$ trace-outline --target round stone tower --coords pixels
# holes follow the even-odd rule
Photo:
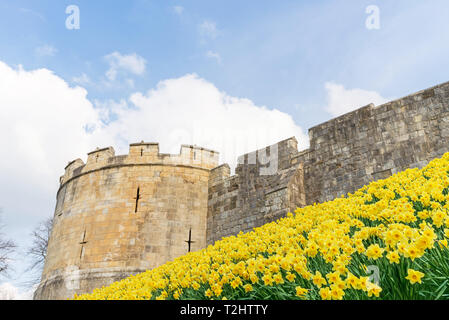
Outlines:
[[[34,295],[34,299],[66,299],[78,294],[90,292],[94,289],[134,274],[154,268],[179,256],[205,247],[208,201],[208,183],[210,170],[218,166],[218,153],[201,147],[183,145],[179,155],[161,154],[157,143],[144,143],[130,144],[129,155],[116,156],[113,148],[98,149],[88,154],[87,164],[80,159],[70,162],[65,169],[65,174],[61,177],[54,217],[54,225],[49,241],[47,255],[40,285]]]

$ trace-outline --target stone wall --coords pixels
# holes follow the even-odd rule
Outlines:
[[[304,164],[304,179],[306,199],[307,204],[331,200],[349,192],[353,192],[371,181],[385,178],[395,173],[409,168],[425,166],[429,161],[449,151],[449,82],[448,82],[377,107],[369,105],[309,129],[310,148],[300,153],[296,157],[297,161]]]
[[[75,294],[90,292],[95,288],[109,284],[124,277],[151,269],[188,252],[189,233],[191,229],[191,250],[196,251],[206,246],[207,193],[210,170],[218,165],[218,152],[191,146],[182,146],[179,155],[160,154],[157,144],[140,143],[131,145],[129,155],[115,156],[113,148],[99,149],[89,154],[86,165],[80,160],[72,161],[66,168],[57,197],[54,219],[54,224],[48,247],[48,252],[41,283],[35,294],[35,299],[63,299],[71,297]]]
[[[182,146],[179,155],[160,154],[158,144],[150,143],[131,144],[129,155],[116,156],[113,148],[99,149],[90,153],[86,164],[80,159],[70,162],[60,180],[61,185],[57,195],[54,224],[41,283],[35,295],[36,299],[62,299],[106,285],[132,274],[156,267],[187,252],[187,240],[192,229],[192,251],[198,250],[224,237],[247,231],[282,217],[297,207],[330,200],[356,190],[371,181],[384,178],[411,167],[422,167],[430,161],[449,151],[449,82],[379,106],[369,105],[309,129],[310,149],[298,152],[296,138],[291,138],[240,157],[235,176],[231,176],[229,165],[218,166],[218,152],[192,146]]]
[[[207,240],[208,245],[225,236],[234,235],[241,231],[249,231],[253,228],[280,218],[297,207],[330,200],[356,190],[374,180],[387,178],[394,173],[415,167],[423,167],[431,160],[440,156],[449,151],[449,82],[379,106],[369,105],[309,129],[310,149],[298,152],[294,138],[283,141],[278,144],[278,169],[275,174],[259,175],[261,164],[247,160],[259,159],[258,153],[269,154],[270,147],[243,156],[243,160],[237,167],[235,176],[230,176],[228,166],[224,165],[212,170],[209,185]]]
[[[212,170],[209,182],[209,195],[207,225],[207,243],[211,244],[223,237],[237,234],[241,231],[245,232],[284,216],[296,207],[305,205],[304,189],[302,183],[303,179],[302,165],[292,158],[298,153],[296,138],[291,138],[252,153],[246,154],[239,159],[239,163],[236,169],[236,175],[230,177],[230,169],[228,165],[223,165]]]

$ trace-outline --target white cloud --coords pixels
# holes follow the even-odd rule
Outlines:
[[[35,50],[36,55],[37,55],[40,57],[51,56],[55,56],[58,51],[56,48],[50,45],[42,45],[44,46],[37,47]]]
[[[221,153],[221,162],[229,162],[232,168],[241,154],[258,149],[295,135],[304,149],[309,141],[300,127],[295,124],[291,116],[278,110],[255,105],[250,99],[233,97],[221,91],[211,83],[193,74],[160,82],[155,88],[145,93],[135,93],[128,99],[117,101],[90,102],[83,87],[70,87],[66,81],[47,69],[26,71],[21,67],[15,69],[0,61],[0,144],[4,152],[0,158],[0,206],[2,210],[6,236],[24,246],[33,227],[41,220],[53,214],[56,192],[59,185],[59,178],[68,162],[77,158],[86,159],[86,154],[98,147],[114,146],[117,154],[128,154],[129,144],[140,140],[160,142],[161,152],[178,154],[181,144],[195,144],[216,150]],[[14,263],[22,263],[20,258]]]
[[[199,32],[202,37],[205,38],[216,39],[219,34],[216,24],[214,21],[206,20],[199,25]]]
[[[173,10],[176,14],[181,15],[182,15],[182,14],[184,11],[184,7],[177,5],[179,6],[173,6]]]
[[[31,231],[39,221],[52,215],[55,203],[55,196],[59,183],[59,178],[64,172],[64,168],[69,160],[84,156],[86,151],[96,147],[93,137],[84,128],[94,128],[97,136],[102,126],[98,114],[87,97],[87,91],[80,87],[72,88],[62,79],[46,69],[26,71],[21,67],[14,69],[0,61],[0,142],[3,152],[0,158],[0,205],[5,226],[4,232],[8,238],[12,238],[20,246],[26,246]],[[24,264],[24,260],[20,257],[13,263]]]
[[[136,75],[141,75],[145,72],[146,66],[146,60],[140,56],[135,53],[127,55],[123,55],[118,52],[113,52],[113,53],[106,55],[105,58],[109,65],[109,69],[106,73],[106,77],[111,81],[113,81],[116,79],[118,72],[123,71],[121,72],[130,73]]]
[[[62,79],[47,69],[25,71],[20,67],[16,70],[0,61],[0,142],[9,157],[0,157],[0,173],[2,180],[14,182],[20,190],[33,193],[36,187],[53,192],[67,162],[83,156],[96,147],[113,146],[126,153],[129,143],[143,140],[160,142],[163,149],[178,153],[180,144],[195,144],[214,149],[222,153],[223,160],[233,163],[240,154],[260,148],[295,135],[299,140],[301,147],[306,147],[308,140],[300,127],[295,124],[291,116],[278,110],[256,105],[249,99],[234,97],[222,92],[211,83],[194,74],[162,81],[154,88],[145,93],[138,92],[130,96],[129,100],[95,102],[95,107],[87,98],[87,91],[80,87],[72,88]],[[2,198],[7,196],[0,193]]]
[[[263,106],[257,106],[248,99],[233,97],[221,92],[211,83],[192,73],[179,78],[166,80],[159,83],[156,88],[144,93],[135,93],[130,97],[126,113],[122,102],[119,108],[118,120],[111,122],[105,130],[108,136],[113,136],[115,141],[124,141],[128,142],[146,140],[160,142],[162,152],[178,153],[180,144],[195,144],[221,152],[221,160],[235,166],[237,157],[243,153],[261,148],[292,136],[297,136],[303,149],[307,146],[308,140],[300,127],[295,124],[291,116],[276,109],[271,110]]]
[[[221,64],[221,57],[219,53],[211,51],[212,50],[210,50],[206,52],[206,57],[208,58],[215,59],[218,64]]]
[[[326,111],[334,116],[338,116],[349,112],[372,103],[375,105],[380,105],[392,100],[384,98],[378,93],[374,91],[370,91],[359,89],[346,89],[343,85],[330,82],[325,83],[325,88],[327,92],[327,102]]]
[[[86,133],[85,126],[98,125],[98,116],[91,103],[86,97],[88,92],[80,87],[72,88],[63,80],[45,68],[26,72],[21,66],[16,71],[0,61],[0,120],[1,144],[4,150],[8,150],[9,157],[0,157],[0,169],[2,176],[26,179],[38,184],[41,179],[48,182],[48,178],[55,179],[60,170],[55,173],[55,166],[60,166],[69,160],[65,157],[73,157],[78,152],[84,152],[90,141],[90,136]]]
[[[0,284],[0,300],[32,300],[33,298],[33,294],[36,288],[34,287],[31,289],[24,291],[19,290],[19,289],[12,284],[7,282]]]

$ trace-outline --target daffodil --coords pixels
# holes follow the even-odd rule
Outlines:
[[[301,287],[299,286],[297,287],[296,288],[296,296],[303,298],[306,295],[309,290]]]
[[[400,256],[397,251],[391,251],[385,256],[388,258],[389,262],[393,264],[393,263],[398,264],[399,264]]]
[[[419,271],[414,270],[412,269],[408,269],[408,276],[405,278],[409,280],[411,284],[420,283],[421,283],[421,279],[423,278],[425,274]]]

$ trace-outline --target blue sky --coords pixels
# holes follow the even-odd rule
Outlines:
[[[7,234],[24,247],[29,243],[27,236],[37,222],[53,213],[58,178],[68,160],[84,156],[96,144],[115,145],[122,152],[131,141],[151,140],[178,146],[178,142],[195,143],[223,151],[216,132],[207,140],[177,133],[175,129],[189,122],[192,126],[213,130],[247,133],[278,125],[278,133],[260,143],[267,143],[296,134],[306,148],[308,128],[371,102],[379,104],[449,80],[449,3],[445,0],[421,1],[417,0],[277,1],[202,1],[157,1],[141,0],[119,1],[3,0],[0,4],[0,92],[12,92],[8,99],[0,99],[0,124],[9,130],[2,135],[3,151],[16,161],[1,161],[0,203]],[[65,23],[68,16],[65,12],[68,5],[78,5],[80,12],[80,30],[67,30]],[[369,4],[379,7],[380,29],[370,30],[365,26]],[[18,286],[25,263],[18,252],[12,279],[0,279]],[[236,153],[225,153],[225,160],[231,163]],[[238,152],[252,150],[256,144],[249,143]],[[32,168],[26,175],[19,168]],[[220,127],[222,121],[228,122],[227,127]],[[23,152],[30,149],[32,156]]]
[[[99,81],[108,67],[102,57],[112,52],[136,53],[145,58],[148,64],[145,74],[135,79],[135,89],[122,89],[87,86],[90,98],[117,99],[127,96],[134,90],[146,90],[153,87],[162,79],[177,77],[193,72],[213,83],[220,89],[233,96],[249,98],[257,104],[278,108],[289,113],[306,128],[327,120],[328,114],[319,111],[325,103],[326,94],[323,84],[327,81],[335,81],[348,87],[374,90],[387,97],[398,97],[447,80],[448,60],[443,58],[449,54],[447,13],[449,8],[446,1],[347,1],[116,1],[2,1],[0,11],[0,59],[10,64],[21,64],[26,68],[47,67],[68,81],[84,72],[94,81]],[[71,4],[79,5],[81,15],[80,30],[66,30],[65,25],[65,8]],[[365,7],[375,3],[380,8],[381,30],[365,29]],[[200,37],[199,26],[205,21],[215,22],[218,35],[213,39]],[[42,57],[32,54],[37,46],[50,45],[59,50],[53,57]],[[205,55],[208,51],[220,54],[221,64]],[[175,14],[174,6],[183,6],[182,14]]]

